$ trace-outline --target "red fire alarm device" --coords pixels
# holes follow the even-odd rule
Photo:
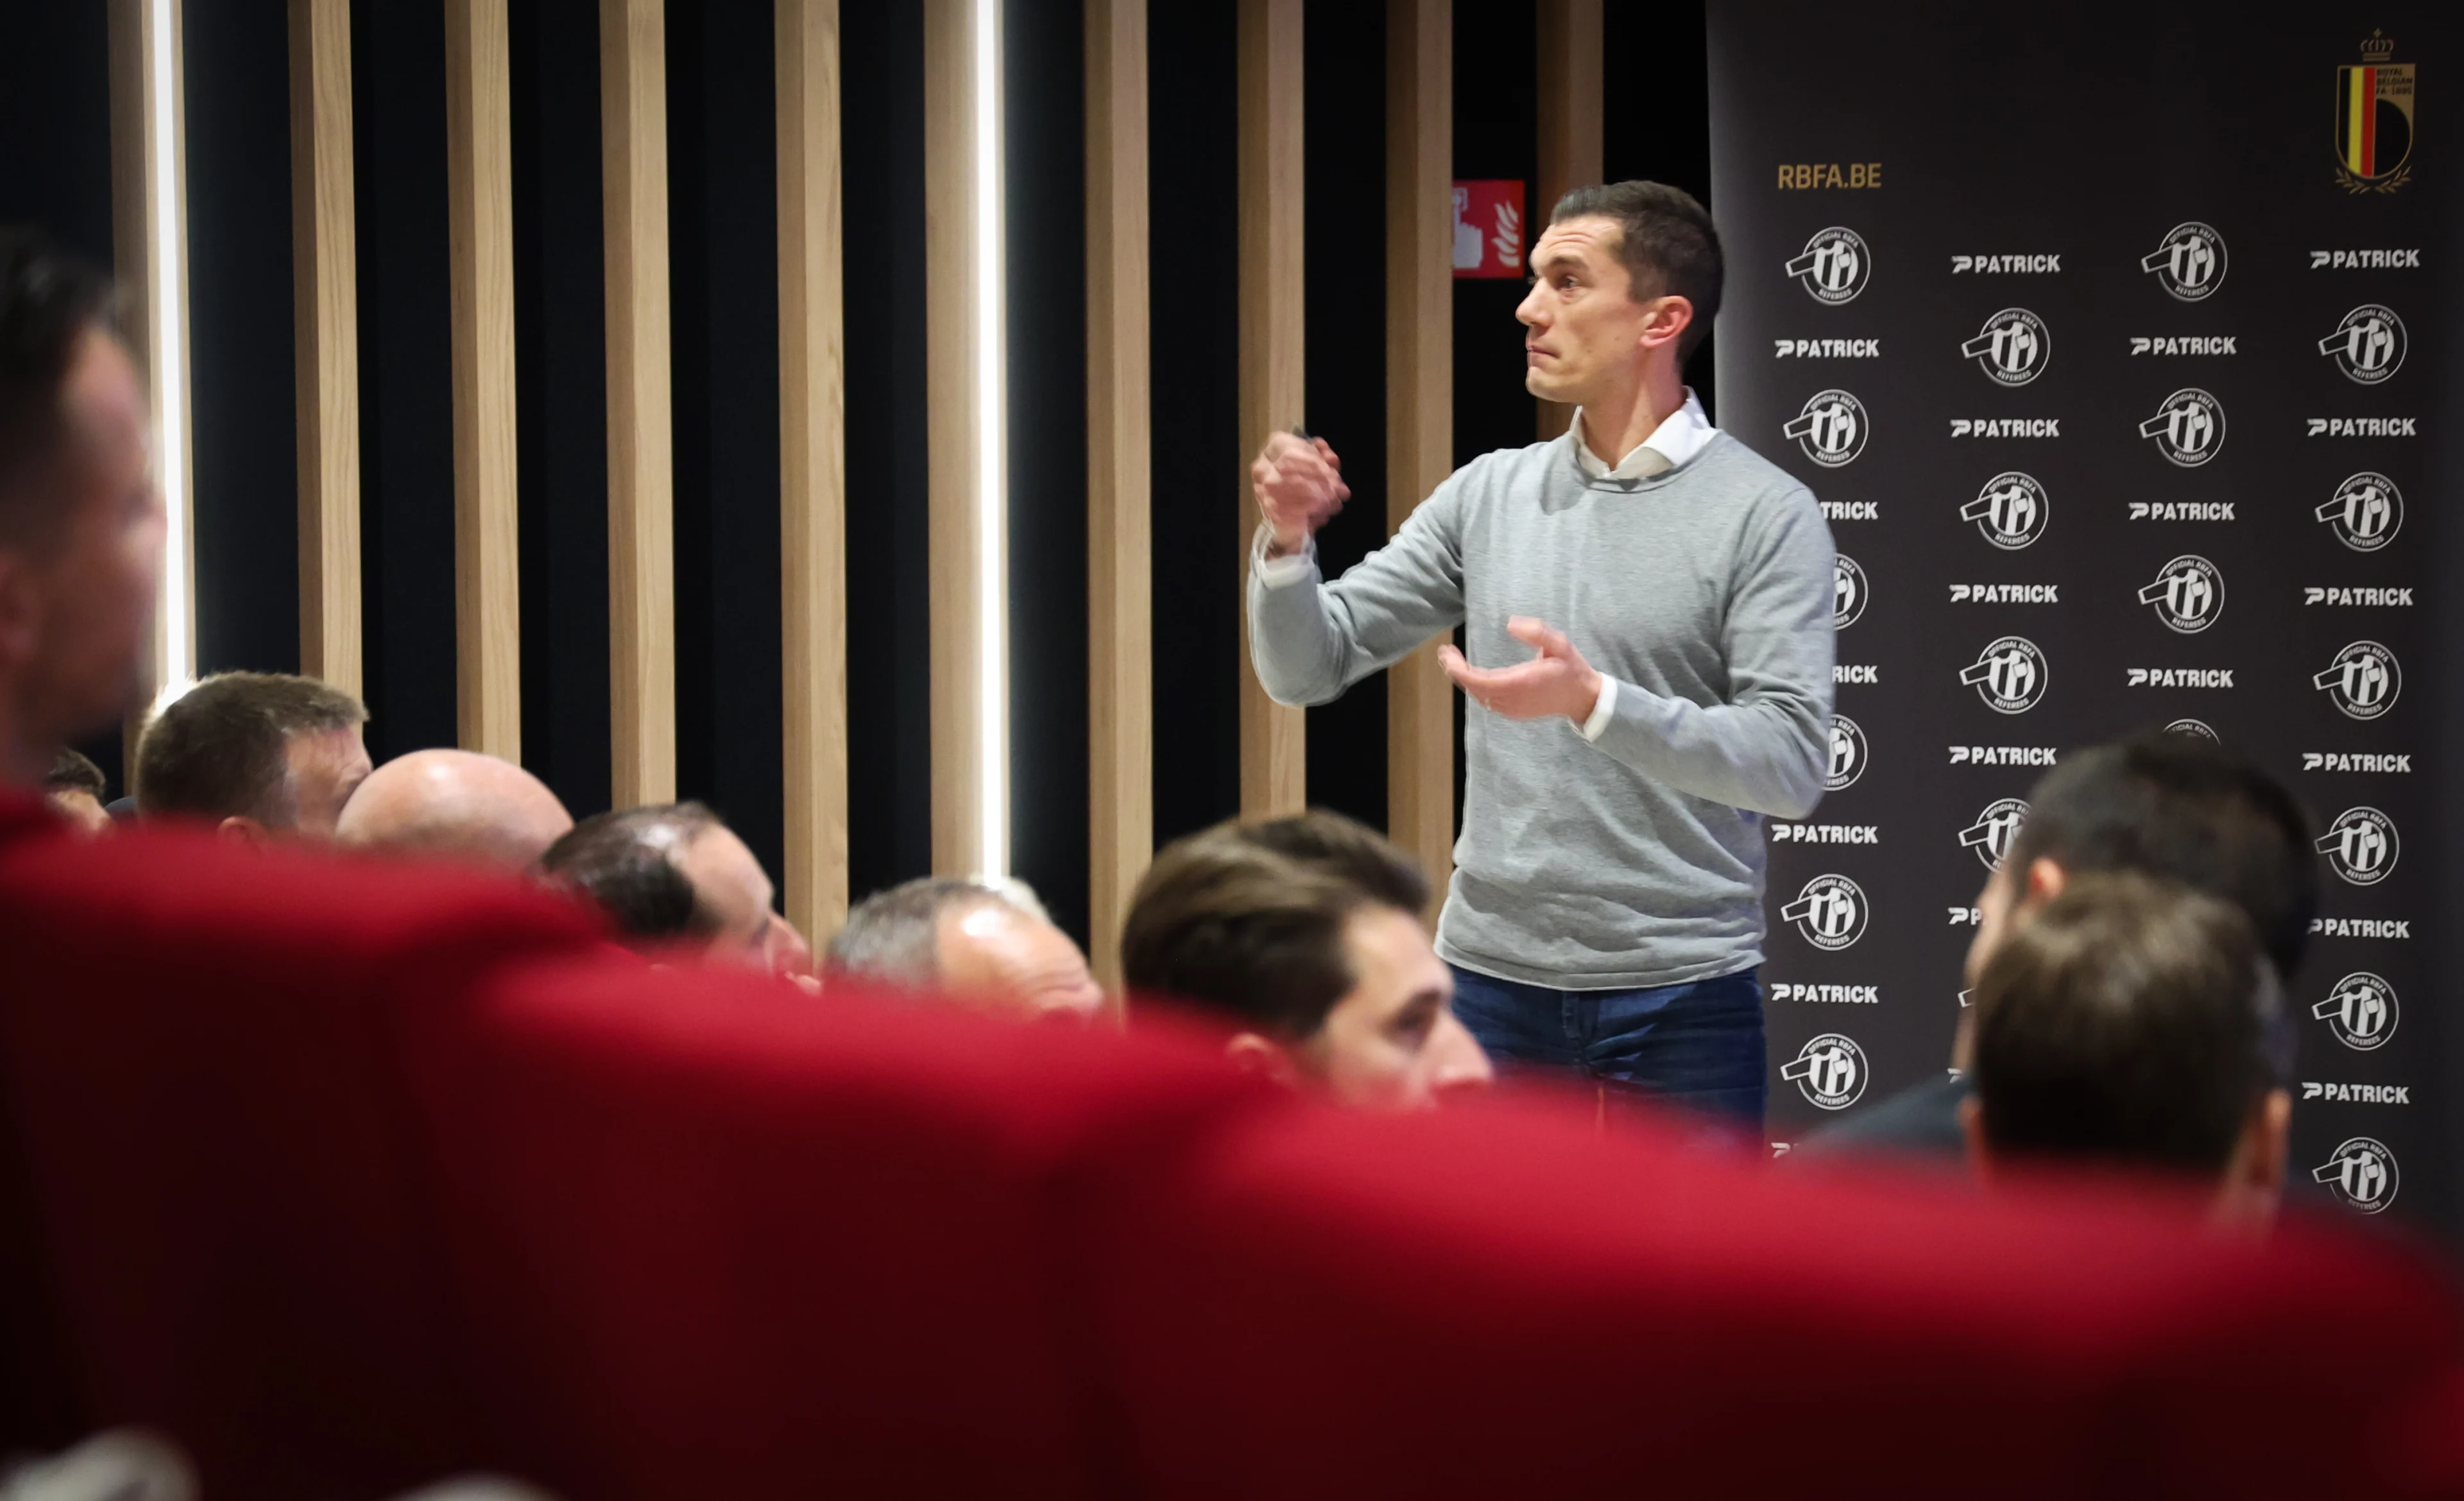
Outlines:
[[[1452,187],[1451,261],[1456,278],[1507,278],[1525,276],[1524,185],[1520,180],[1457,180]]]

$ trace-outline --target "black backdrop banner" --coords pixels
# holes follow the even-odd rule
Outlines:
[[[2363,1213],[2450,1218],[2442,928],[2431,878],[2442,663],[2433,661],[2434,538],[2455,478],[2433,437],[2450,387],[2448,221],[2464,90],[2450,22],[2427,7],[2272,12],[2265,27],[2108,5],[2037,11],[1968,6],[1861,28],[1816,0],[1742,0],[1710,8],[1714,201],[1728,257],[1727,304],[1718,323],[1720,424],[1805,480],[1822,501],[1837,544],[1838,664],[1830,793],[1809,821],[1772,826],[1769,983],[1774,1148],[1946,1069],[1978,888],[2023,818],[2028,786],[2069,751],[2145,725],[2216,737],[2282,775],[2320,823],[2323,916],[2290,997],[2301,1028],[2291,1177]]]

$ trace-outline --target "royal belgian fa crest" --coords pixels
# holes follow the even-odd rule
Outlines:
[[[2335,124],[2339,183],[2350,192],[2393,192],[2409,180],[2408,161],[2413,139],[2415,64],[2393,62],[2393,41],[2376,31],[2360,44],[2362,62],[2338,67]]]

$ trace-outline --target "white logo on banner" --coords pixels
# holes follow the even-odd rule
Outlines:
[[[2050,358],[2050,336],[2041,318],[2026,309],[2011,308],[1997,312],[1987,320],[1977,336],[1961,344],[1961,355],[1975,359],[1983,370],[1997,383],[2009,386],[2026,386],[2042,373]]]
[[[1831,227],[1818,231],[1806,244],[1802,253],[1786,263],[1785,271],[1819,302],[1836,306],[1853,300],[1865,287],[1870,276],[1871,257],[1865,242],[1854,231],[1841,227]]]
[[[1867,765],[1869,753],[1865,736],[1856,721],[1842,715],[1833,714],[1829,729],[1829,756],[1825,783],[1826,791],[1837,792],[1855,784]]]
[[[2375,551],[2385,546],[2400,530],[2404,517],[2403,498],[2395,484],[2385,475],[2373,472],[2360,472],[2345,478],[2329,500],[2317,508],[2316,519],[2329,523],[2339,541],[2349,549],[2362,552]]]
[[[2223,283],[2227,269],[2227,251],[2220,233],[2204,223],[2184,222],[2167,232],[2156,251],[2142,258],[2142,271],[2156,274],[2165,291],[2179,301],[2195,302],[2211,296]]]
[[[1988,480],[1975,498],[1962,505],[1960,519],[1975,522],[1980,534],[1998,549],[2014,551],[2025,548],[2042,537],[2049,519],[2049,500],[2043,486],[2031,475],[2017,472],[2004,472]]]
[[[2340,1144],[2325,1163],[2314,1169],[2314,1181],[2329,1187],[2334,1196],[2345,1205],[2363,1213],[2377,1214],[2390,1205],[2398,1193],[2400,1177],[2395,1156],[2385,1144],[2371,1137],[2356,1137]]]
[[[2019,636],[2005,636],[1991,643],[1971,665],[1962,671],[1960,682],[1975,687],[1980,697],[1999,714],[2013,715],[2026,712],[2040,702],[2048,682],[2048,667],[2043,652],[2032,642]]]
[[[2139,424],[2140,436],[2156,439],[2161,453],[2171,463],[2184,468],[2198,467],[2212,458],[2223,444],[2226,430],[2224,413],[2215,397],[2203,389],[2194,387],[2179,389],[2167,397],[2155,415]]]
[[[1979,814],[1977,820],[1960,833],[1960,845],[1973,850],[1988,870],[1998,870],[2029,810],[2029,805],[2021,799],[2004,798],[1988,805]]]
[[[2164,564],[2155,581],[2139,590],[2138,601],[2154,607],[2161,620],[2169,629],[2180,633],[2198,633],[2210,628],[2220,616],[2225,597],[2222,574],[2211,561],[2196,555],[2182,555]]]
[[[1852,879],[1837,874],[1821,874],[1807,882],[1795,899],[1781,907],[1781,918],[1795,924],[1803,939],[1817,948],[1833,952],[1849,948],[1862,936],[1867,920],[1867,902],[1859,887]]]
[[[2329,1022],[2332,1034],[2347,1048],[2365,1051],[2378,1048],[2393,1036],[2401,1016],[2396,993],[2388,981],[2371,972],[2354,972],[2338,981],[2328,998],[2313,1005],[2313,1017]]]
[[[1868,600],[1868,586],[1864,572],[1854,559],[1844,554],[1835,554],[1835,629],[1844,629],[1859,619]]]
[[[2402,681],[2401,670],[2391,651],[2375,641],[2354,641],[2340,651],[2328,669],[2314,675],[2314,688],[2328,692],[2336,707],[2348,717],[2363,720],[2375,719],[2388,711],[2400,695]]]
[[[2319,851],[2327,855],[2331,869],[2346,883],[2363,886],[2375,885],[2391,872],[2400,856],[2400,842],[2393,823],[2385,813],[2371,806],[2355,806],[2341,813],[2316,844]]]
[[[1797,440],[1802,453],[1816,464],[1836,468],[1850,463],[1861,453],[1869,430],[1865,408],[1853,394],[1841,389],[1826,389],[1808,399],[1798,415],[1784,426],[1782,435]]]
[[[2319,342],[2319,353],[2333,356],[2339,369],[2349,379],[2362,385],[2376,385],[2392,376],[2401,365],[2408,345],[2404,324],[2392,311],[2382,305],[2366,304],[2348,311],[2334,333]]]
[[[2186,735],[2211,742],[2221,744],[2221,737],[2214,729],[2204,721],[2194,717],[2185,717],[2172,720],[2163,727],[2164,733]]]
[[[1858,1045],[1844,1034],[1829,1033],[1815,1037],[1806,1043],[1795,1059],[1782,1067],[1781,1079],[1795,1083],[1806,1101],[1828,1111],[1842,1110],[1860,1098],[1867,1077],[1866,1058]]]

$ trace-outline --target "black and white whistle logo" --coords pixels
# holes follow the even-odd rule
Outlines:
[[[2032,641],[2014,635],[1998,638],[1990,644],[1973,663],[1961,672],[1960,682],[1974,687],[1981,698],[1997,713],[2014,716],[2034,708],[2043,697],[2049,676],[2044,654]]]
[[[1835,554],[1835,629],[1846,629],[1859,619],[1867,604],[1869,593],[1866,576],[1859,563],[1846,554]]]
[[[1827,1111],[1839,1111],[1855,1103],[1862,1094],[1868,1072],[1863,1050],[1845,1034],[1826,1033],[1807,1041],[1796,1057],[1782,1067],[1781,1079],[1795,1083],[1806,1101]]]
[[[2212,295],[2221,287],[2229,265],[2223,237],[2210,225],[2193,221],[2177,225],[2164,236],[2156,250],[2141,259],[2143,272],[2155,274],[2166,292],[2179,301],[2197,302]]]
[[[1999,550],[2015,551],[2028,547],[2042,536],[2049,520],[2049,500],[2043,486],[2028,474],[2008,471],[1988,480],[1975,497],[1962,505],[1960,517],[1975,523],[1981,536]]]
[[[2375,807],[2356,806],[2343,811],[2317,843],[2318,851],[2326,855],[2331,869],[2343,880],[2357,886],[2376,885],[2393,871],[2400,855],[2400,841],[2390,817]]]
[[[1828,738],[1828,762],[1825,779],[1825,791],[1837,793],[1856,784],[1867,765],[1869,753],[1865,734],[1854,719],[1834,713],[1830,722]]]
[[[1812,461],[1831,469],[1851,463],[1863,451],[1868,431],[1868,418],[1862,404],[1852,393],[1837,388],[1823,390],[1809,398],[1797,417],[1790,420],[1782,429],[1783,436],[1796,440],[1802,453]]]
[[[2018,798],[2003,798],[1988,805],[1960,835],[1960,845],[1972,850],[1989,871],[1999,870],[2029,810],[2029,805]]]
[[[2373,386],[2389,379],[2402,364],[2407,346],[2407,334],[2401,320],[2384,305],[2366,304],[2348,311],[2332,335],[2319,341],[2319,353],[2332,357],[2341,372],[2359,385]]]
[[[2316,509],[2317,519],[2329,524],[2339,541],[2355,552],[2372,552],[2384,547],[2400,530],[2405,514],[2401,492],[2387,476],[2374,472],[2361,472],[2344,478],[2331,498]]]
[[[2336,1040],[2352,1050],[2368,1051],[2380,1048],[2394,1034],[2401,1017],[2396,992],[2388,982],[2373,972],[2349,973],[2337,982],[2328,998],[2313,1005],[2313,1017],[2327,1022]]]
[[[2313,675],[2314,688],[2327,692],[2339,711],[2356,720],[2375,719],[2386,714],[2399,698],[2402,685],[2401,668],[2390,650],[2376,641],[2354,641],[2341,650],[2327,669]]]
[[[2339,1202],[2359,1212],[2372,1214],[2382,1212],[2395,1201],[2401,1179],[2394,1154],[2382,1142],[2364,1136],[2343,1140],[2334,1151],[2326,1162],[2314,1169],[2314,1181],[2326,1186]]]
[[[2142,437],[2156,439],[2160,451],[2168,461],[2182,468],[2196,468],[2210,461],[2221,448],[2226,434],[2225,415],[2215,396],[2201,388],[2190,387],[2174,391],[2164,400],[2155,415],[2142,422],[2137,430]]]
[[[1975,337],[1962,343],[1961,355],[1974,359],[1989,377],[2006,386],[2027,386],[2041,374],[2050,359],[2050,337],[2042,320],[2029,310],[2009,307],[1991,316]]]
[[[1831,306],[1852,301],[1865,287],[1871,275],[1871,255],[1865,242],[1852,230],[1837,226],[1819,230],[1806,244],[1803,251],[1785,264],[1785,272],[1817,301]]]
[[[1849,877],[1826,873],[1814,877],[1800,891],[1796,898],[1781,907],[1781,919],[1793,923],[1806,942],[1828,953],[1851,947],[1863,934],[1867,919],[1867,903],[1861,889]]]
[[[2224,585],[2220,570],[2208,559],[2195,555],[2183,555],[2166,563],[2155,581],[2138,590],[2138,601],[2154,607],[2160,619],[2169,629],[2186,634],[2204,631],[2219,618],[2224,605]]]

